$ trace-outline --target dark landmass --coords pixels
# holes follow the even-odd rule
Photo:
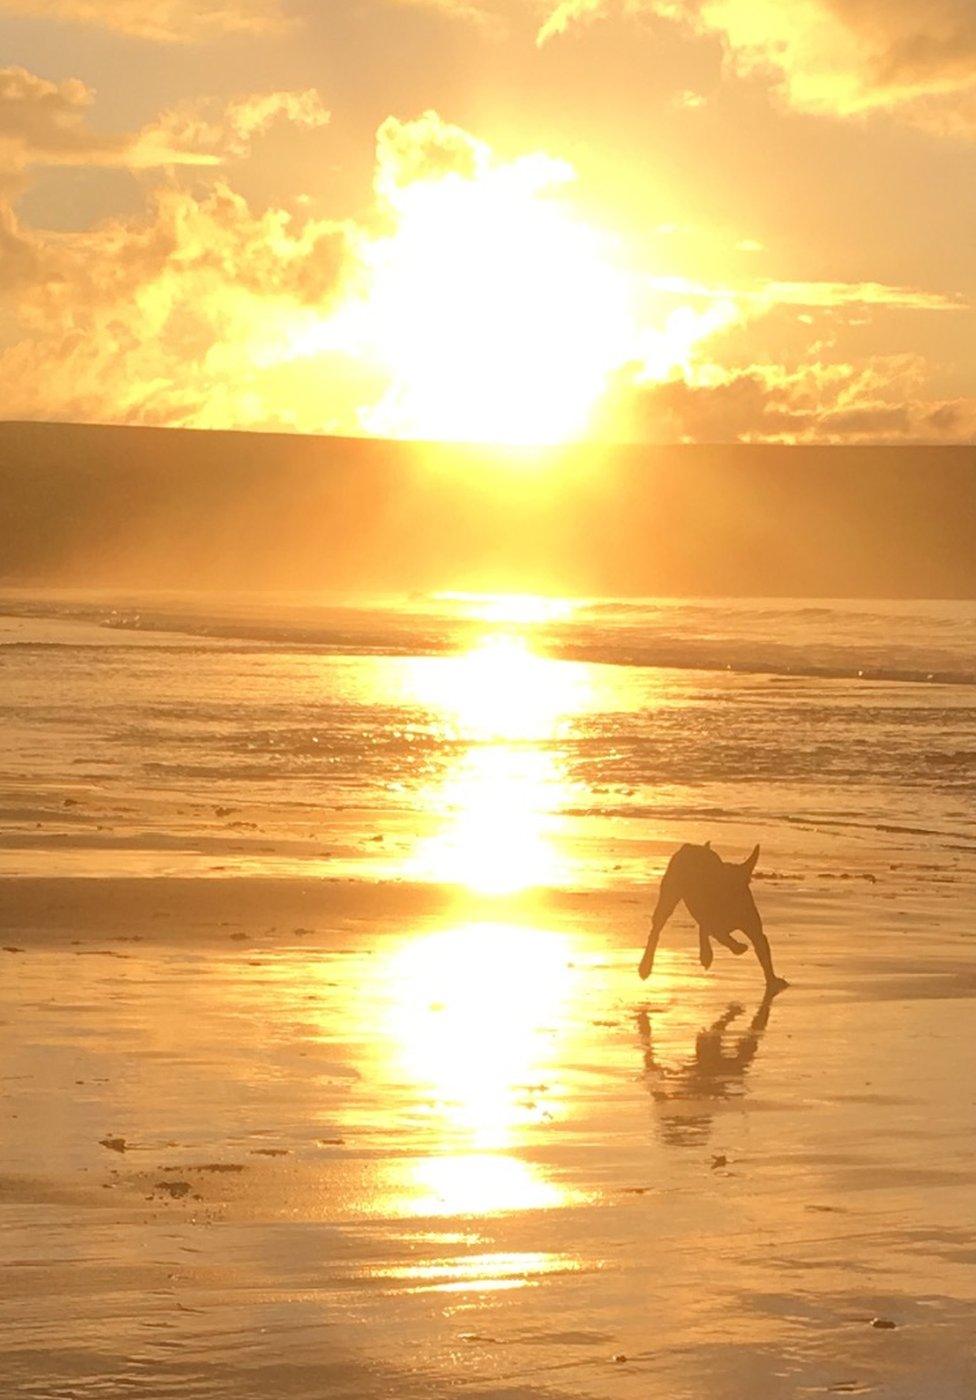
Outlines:
[[[604,447],[516,450],[265,434],[31,423],[0,423],[0,581],[9,584],[150,588],[402,590],[437,588],[511,588],[593,594],[976,597],[976,447],[783,448],[742,446]]]

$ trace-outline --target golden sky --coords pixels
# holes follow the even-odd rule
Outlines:
[[[971,0],[128,0],[0,0],[0,372],[5,416],[493,441],[634,440],[851,442],[972,441],[976,424],[976,256],[976,8]]]

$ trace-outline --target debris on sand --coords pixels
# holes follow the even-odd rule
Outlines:
[[[175,1166],[166,1166],[161,1169],[165,1172],[204,1173],[220,1174],[225,1173],[242,1173],[245,1169],[245,1165],[237,1163],[209,1163]]]
[[[9,945],[4,945],[2,951],[13,954],[19,954],[24,952],[24,949],[20,947]]]
[[[101,1146],[120,1154],[125,1153],[128,1149],[128,1145],[125,1137],[108,1135],[99,1141]]]
[[[898,1326],[893,1320],[876,1316],[871,1322],[872,1328],[879,1330],[895,1330]]]
[[[270,1157],[281,1157],[289,1155],[289,1149],[279,1148],[258,1148],[250,1150],[253,1155],[260,1155]]]
[[[176,1181],[165,1181],[156,1183],[154,1189],[168,1195],[174,1199],[179,1199],[188,1195],[191,1191],[191,1183],[184,1181],[178,1180]]]
[[[711,1168],[714,1170],[722,1168],[728,1165],[728,1159],[726,1155],[722,1154],[716,1154],[712,1156],[711,1163]]]

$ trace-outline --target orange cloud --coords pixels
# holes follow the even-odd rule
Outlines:
[[[650,441],[853,444],[923,442],[966,443],[976,431],[976,398],[940,399],[927,395],[928,366],[919,356],[876,356],[857,363],[802,362],[792,367],[767,362],[731,369],[701,365],[692,378],[678,377],[655,383],[621,379],[616,386],[612,410],[617,436]]]
[[[10,171],[34,163],[53,163],[60,164],[114,162],[120,159],[126,143],[124,139],[100,136],[88,129],[87,116],[93,97],[91,90],[77,78],[53,83],[22,68],[11,67],[0,70],[0,170]]]
[[[350,248],[345,226],[312,218],[299,222],[280,208],[255,214],[242,197],[220,183],[203,195],[172,189],[157,191],[146,215],[129,221],[112,220],[80,233],[49,235],[21,229],[8,212],[0,223],[0,245],[7,274],[0,287],[3,308],[20,323],[22,338],[0,354],[0,376],[5,386],[5,412],[11,417],[60,418],[220,426],[276,422],[276,397],[263,364],[267,347],[304,307],[325,308],[341,284]]]
[[[273,208],[257,213],[223,181],[191,192],[170,185],[151,193],[145,214],[127,219],[111,219],[81,231],[51,233],[22,226],[10,204],[0,200],[0,312],[9,328],[0,366],[7,415],[169,423],[272,422],[274,394],[261,387],[266,347],[303,308],[327,306],[345,274],[350,240],[346,226]],[[329,119],[316,92],[249,94],[226,105],[190,103],[165,114],[140,132],[104,139],[86,124],[92,95],[81,82],[52,83],[22,70],[0,71],[0,178],[14,191],[30,166],[45,164],[109,164],[138,169],[187,164],[211,168],[247,156],[255,138],[278,120],[315,128]]]
[[[80,79],[52,82],[23,68],[0,69],[0,175],[13,173],[34,165],[88,165],[121,166],[137,169],[171,165],[209,166],[248,156],[253,140],[279,120],[306,127],[323,126],[330,118],[315,90],[248,95],[224,105],[213,103],[186,103],[167,112],[139,132],[105,135],[91,129],[87,121],[94,94]]]
[[[704,36],[717,36],[723,43],[731,70],[743,76],[765,78],[792,107],[809,112],[845,117],[876,110],[889,110],[916,124],[969,137],[976,135],[976,11],[971,0],[799,0],[789,5],[782,0],[560,0],[538,31],[541,44],[583,21],[642,11],[670,20]]]
[[[390,118],[378,129],[374,208],[357,224],[313,218],[276,207],[258,210],[208,167],[246,157],[253,140],[275,120],[318,126],[329,116],[315,93],[250,95],[227,106],[183,106],[107,149],[86,125],[90,94],[81,84],[53,84],[17,71],[0,76],[0,132],[6,135],[7,169],[21,175],[30,163],[90,160],[140,166],[181,157],[201,162],[206,183],[184,190],[176,178],[149,195],[144,212],[68,233],[30,229],[0,200],[0,313],[9,329],[0,367],[7,416],[184,425],[443,435],[499,431],[582,432],[592,415],[595,432],[611,437],[762,441],[963,440],[976,421],[972,403],[930,397],[924,361],[891,357],[830,364],[813,348],[798,363],[762,363],[718,364],[707,358],[719,335],[726,353],[743,328],[786,307],[790,320],[843,308],[945,314],[960,304],[943,294],[871,283],[753,281],[738,289],[646,275],[616,264],[604,238],[577,218],[567,196],[573,170],[539,151],[502,161],[486,143],[430,111],[410,122]]]
[[[126,35],[159,42],[176,43],[202,41],[228,34],[260,35],[285,29],[288,23],[281,0],[0,0],[0,12],[27,15],[104,27]]]
[[[872,307],[926,311],[956,311],[970,309],[960,296],[873,282],[803,281],[769,281],[732,287],[719,287],[679,277],[653,277],[647,284],[659,292],[691,300],[726,301],[738,306],[742,316],[759,314],[763,311],[782,306],[822,309],[845,307]]]
[[[128,147],[126,163],[136,167],[170,164],[219,164],[232,159],[240,160],[249,156],[253,140],[280,121],[310,129],[322,127],[330,121],[330,115],[316,89],[299,92],[276,92],[243,96],[226,104],[209,101],[187,102],[169,110],[135,136]]]
[[[393,0],[397,5],[437,11],[450,18],[467,21],[491,28],[497,28],[501,22],[498,13],[486,7],[482,0]]]

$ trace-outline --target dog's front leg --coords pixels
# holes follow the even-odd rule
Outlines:
[[[699,956],[700,962],[703,968],[708,969],[712,965],[713,959],[713,951],[709,934],[699,924]]]
[[[652,971],[654,959],[660,935],[667,921],[682,897],[682,884],[680,875],[675,863],[677,857],[672,857],[662,880],[644,953],[639,966],[639,977],[645,981]]]
[[[644,953],[639,966],[639,975],[642,980],[646,980],[650,975],[653,969],[654,959],[660,935],[660,928],[652,925],[647,941]]]

